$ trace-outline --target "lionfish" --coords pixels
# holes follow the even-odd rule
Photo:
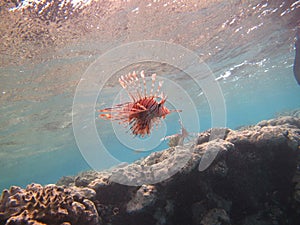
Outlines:
[[[164,105],[166,101],[167,97],[162,92],[160,93],[163,83],[163,81],[159,81],[158,86],[155,92],[154,91],[155,84],[156,78],[156,74],[152,74],[152,81],[150,93],[147,93],[146,78],[143,70],[140,74],[141,80],[138,76],[135,71],[134,72],[120,77],[119,80],[120,85],[126,90],[132,102],[121,103],[109,108],[97,110],[102,113],[98,116],[101,118],[111,120],[117,120],[121,124],[129,124],[130,129],[133,135],[143,137],[146,135],[150,135],[150,132],[154,124],[158,125],[162,119],[172,112],[181,112],[181,110],[170,110]]]

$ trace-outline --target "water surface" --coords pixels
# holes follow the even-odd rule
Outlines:
[[[90,64],[105,52],[126,43],[145,40],[160,40],[180,45],[193,51],[209,66],[222,90],[227,108],[227,126],[233,129],[240,126],[254,124],[262,120],[271,118],[281,112],[300,108],[300,89],[293,77],[294,47],[296,28],[300,25],[299,1],[245,1],[231,0],[199,1],[136,1],[75,1],[64,4],[57,1],[46,1],[28,6],[24,0],[19,3],[0,3],[0,31],[1,35],[0,48],[0,103],[0,190],[14,184],[24,186],[30,182],[47,183],[55,183],[61,176],[74,174],[89,169],[76,144],[72,129],[72,107],[74,94],[78,83]],[[118,76],[133,68],[139,70],[143,69],[150,74],[154,72],[175,82],[184,88],[197,107],[201,128],[198,132],[211,127],[211,112],[206,98],[199,88],[180,71],[172,66],[159,63],[136,64],[117,72],[106,85],[95,109],[110,105],[121,88],[117,82]],[[107,121],[96,120],[98,130],[106,126],[108,131],[98,134],[120,160],[130,162],[150,153],[131,153],[113,137],[113,131]],[[166,118],[167,134],[179,132],[178,115]],[[168,94],[170,99],[181,99],[175,93]],[[160,150],[167,147],[165,141],[154,150]],[[189,115],[189,111],[184,111],[184,115]],[[105,167],[105,162],[98,162]],[[187,129],[192,125],[187,123]]]

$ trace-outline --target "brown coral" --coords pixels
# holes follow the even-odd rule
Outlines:
[[[3,191],[0,201],[0,224],[10,225],[27,224],[41,225],[48,224],[54,225],[59,224],[73,224],[71,225],[79,224],[94,225],[98,224],[98,214],[93,202],[85,198],[81,195],[73,190],[53,185],[42,186],[37,184],[31,184],[25,189],[13,186],[8,190]]]

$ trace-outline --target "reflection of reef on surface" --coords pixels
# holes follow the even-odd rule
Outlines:
[[[112,182],[111,178],[113,173],[120,170],[131,179],[139,179],[139,173],[142,165],[154,165],[160,163],[167,163],[166,158],[174,158],[174,148],[170,148],[160,153],[155,153],[130,165],[110,171],[100,172],[86,172],[74,177],[63,177],[56,185],[65,185],[61,187],[54,185],[43,187],[36,185],[29,185],[25,190],[15,187],[4,191],[0,203],[0,224],[30,224],[30,221],[37,221],[31,224],[113,224],[117,225],[130,224],[154,224],[158,225],[167,224],[187,224],[196,225],[200,224],[213,225],[219,224],[246,225],[297,224],[297,220],[300,216],[300,118],[287,116],[261,122],[254,126],[241,130],[235,130],[226,129],[226,136],[222,139],[210,140],[211,130],[200,133],[194,145],[190,160],[180,171],[170,178],[160,183],[154,184],[145,184],[136,187],[122,185]],[[215,160],[208,169],[202,172],[198,171],[199,160],[212,144],[222,149]],[[167,165],[156,172],[167,173],[169,169]],[[75,208],[82,216],[74,214]],[[55,194],[47,198],[47,192]],[[46,216],[50,211],[52,220]],[[36,200],[38,193],[42,199]]]
[[[297,4],[282,4],[282,1],[274,0],[266,4],[261,4],[261,0],[252,1],[250,5],[247,1],[227,1],[215,0],[205,1],[191,0],[171,1],[167,2],[147,0],[143,1],[133,0],[129,1],[117,0],[78,1],[73,5],[71,0],[59,1],[48,0],[36,1],[6,0],[0,2],[0,13],[1,23],[0,32],[2,36],[0,44],[0,52],[4,52],[0,61],[0,66],[13,65],[19,65],[32,60],[51,59],[57,55],[56,51],[81,41],[78,46],[79,50],[86,41],[90,43],[91,48],[81,49],[79,54],[92,55],[100,53],[104,49],[97,46],[92,46],[97,40],[110,43],[113,39],[116,43],[124,43],[137,40],[152,39],[157,39],[183,45],[193,50],[202,47],[202,56],[207,59],[225,49],[224,53],[221,53],[220,57],[237,57],[229,52],[230,46],[247,45],[252,42],[254,30],[258,33],[259,27],[250,24],[257,19],[258,25],[264,16],[264,24],[271,26],[294,27],[297,22],[298,15],[296,10]],[[66,51],[66,55],[73,57],[77,55],[78,51]],[[263,32],[255,36],[259,39],[268,36]],[[39,2],[26,7],[21,2]],[[266,50],[271,48],[276,52],[279,48],[277,43],[277,48],[267,45]],[[192,13],[188,20],[185,18]],[[272,25],[267,22],[272,20]],[[221,39],[226,37],[230,34],[229,38]],[[287,33],[286,38],[291,36]],[[227,16],[224,11],[228,12]]]

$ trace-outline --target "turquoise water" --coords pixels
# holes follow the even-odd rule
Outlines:
[[[75,39],[67,43],[38,47],[40,51],[31,57],[21,56],[15,53],[23,50],[35,52],[34,40],[19,45],[16,39],[15,49],[9,48],[1,54],[0,81],[0,189],[7,188],[12,185],[26,186],[29,182],[46,183],[55,183],[61,176],[74,175],[81,171],[91,169],[89,163],[83,157],[74,137],[72,123],[72,108],[76,87],[85,72],[92,63],[105,52],[126,43],[144,40],[159,40],[177,44],[197,53],[210,69],[223,94],[226,108],[226,126],[232,129],[242,126],[254,124],[260,121],[274,117],[278,113],[300,108],[300,88],[293,77],[294,45],[295,30],[299,20],[299,1],[266,1],[264,4],[244,1],[215,1],[196,6],[191,1],[183,2],[170,1],[160,2],[153,1],[122,3],[117,1],[102,7],[119,9],[101,17],[100,28],[85,33],[79,29],[76,34],[68,33]],[[206,97],[195,83],[178,70],[158,63],[139,63],[135,68],[154,72],[167,79],[166,86],[170,80],[181,86],[191,98],[191,102],[195,104],[199,119],[199,130],[193,130],[194,120],[185,120],[185,127],[191,132],[200,132],[212,127],[212,114]],[[144,146],[132,150],[119,141],[115,134],[110,122],[97,119],[95,112],[95,122],[99,137],[108,151],[121,162],[131,162],[145,156],[154,151],[159,151],[167,148],[167,142],[159,142],[160,136],[155,139],[159,144],[149,151],[143,152]],[[125,74],[126,68],[113,75],[99,96],[94,110],[111,106],[121,88],[116,80],[120,75]],[[162,132],[162,126],[166,127],[164,135],[169,135],[180,132],[178,120],[180,116],[190,117],[192,112],[186,110],[181,113],[169,115],[161,126],[153,129],[152,135]],[[167,94],[169,99],[180,104],[182,94],[172,91]],[[105,169],[108,164],[99,157],[99,167]],[[68,39],[61,33],[56,33],[58,40]],[[128,129],[116,124],[125,134]],[[30,34],[32,28],[24,26]],[[8,43],[11,36],[5,34]],[[3,9],[1,17],[7,16]],[[145,9],[146,15],[138,12]],[[17,10],[9,13],[22,13]],[[228,9],[232,10],[229,16]]]

